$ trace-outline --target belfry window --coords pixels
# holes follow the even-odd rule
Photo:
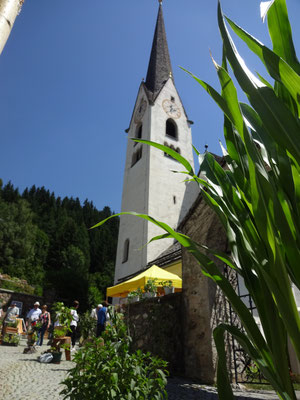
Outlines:
[[[170,137],[174,139],[178,140],[178,137],[177,126],[174,120],[172,119],[168,119],[166,122],[166,136]]]
[[[142,155],[142,146],[141,146],[133,153],[132,157],[132,161],[131,166],[132,167],[141,159]]]
[[[123,258],[122,263],[124,263],[128,261],[129,251],[129,239],[126,239],[124,243],[123,254]]]
[[[136,132],[136,138],[141,139],[142,137],[142,124],[141,124],[137,127]]]
[[[137,126],[135,134],[135,138],[140,139],[142,138],[142,124],[141,124]],[[135,146],[139,143],[135,142],[134,141],[134,146]]]

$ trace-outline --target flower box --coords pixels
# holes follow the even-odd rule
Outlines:
[[[2,341],[2,345],[5,346],[10,346],[17,347],[18,345],[18,343],[16,343],[6,342]]]

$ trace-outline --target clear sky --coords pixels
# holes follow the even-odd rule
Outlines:
[[[95,0],[26,0],[6,46],[0,58],[0,89],[1,130],[0,139],[0,176],[6,184],[9,179],[21,190],[32,185],[44,186],[58,196],[72,196],[84,201],[87,197],[100,209],[107,205],[114,211],[120,211],[127,136],[124,131],[128,127],[140,82],[146,74],[158,8],[158,0],[117,0],[113,1]],[[209,55],[209,49],[217,61],[221,63],[221,41],[217,24],[217,0],[163,0],[163,10],[169,47],[175,82],[189,118],[194,121],[192,132],[194,144],[202,152],[206,143],[210,151],[220,154],[219,139],[223,141],[222,114],[204,90],[177,66],[183,66],[219,90],[216,74]],[[225,14],[266,44],[270,44],[266,25],[259,18],[259,0],[222,0],[222,6]],[[287,0],[296,49],[299,50],[300,30],[299,24],[300,0]],[[237,41],[238,47],[250,68],[258,70],[267,76],[259,62]]]

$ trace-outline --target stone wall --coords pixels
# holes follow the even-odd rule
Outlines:
[[[165,296],[146,300],[127,305],[125,311],[126,321],[129,327],[130,335],[133,339],[134,350],[139,349],[146,351],[150,351],[151,353],[160,357],[168,362],[170,372],[176,374],[183,374],[184,370],[183,355],[183,343],[182,320],[183,316],[182,303],[182,293],[176,293]]]
[[[43,298],[38,296],[21,293],[14,292],[6,289],[0,289],[0,307],[3,307],[3,310],[6,311],[8,307],[11,303],[13,301],[19,301],[23,303],[22,316],[23,318],[29,310],[33,307],[34,302],[39,301],[42,306],[43,300]]]
[[[228,316],[223,295],[217,288],[214,282],[202,274],[200,266],[194,257],[183,248],[182,259],[183,299],[184,317],[184,354],[185,374],[187,377],[197,379],[204,383],[213,383],[215,379],[216,352],[212,336],[213,328],[221,321],[226,321]],[[181,231],[189,236],[198,243],[206,245],[211,248],[226,251],[227,243],[225,233],[216,215],[206,204],[200,195],[187,216],[179,228]],[[223,265],[216,261],[222,270]]]

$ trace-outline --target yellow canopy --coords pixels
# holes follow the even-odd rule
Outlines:
[[[144,271],[140,274],[126,281],[114,286],[107,288],[107,297],[125,297],[130,292],[139,288],[143,288],[149,279],[155,279],[157,287],[162,286],[160,282],[168,280],[171,280],[174,287],[177,288],[182,288],[182,282],[181,278],[177,275],[169,272],[155,265]]]

